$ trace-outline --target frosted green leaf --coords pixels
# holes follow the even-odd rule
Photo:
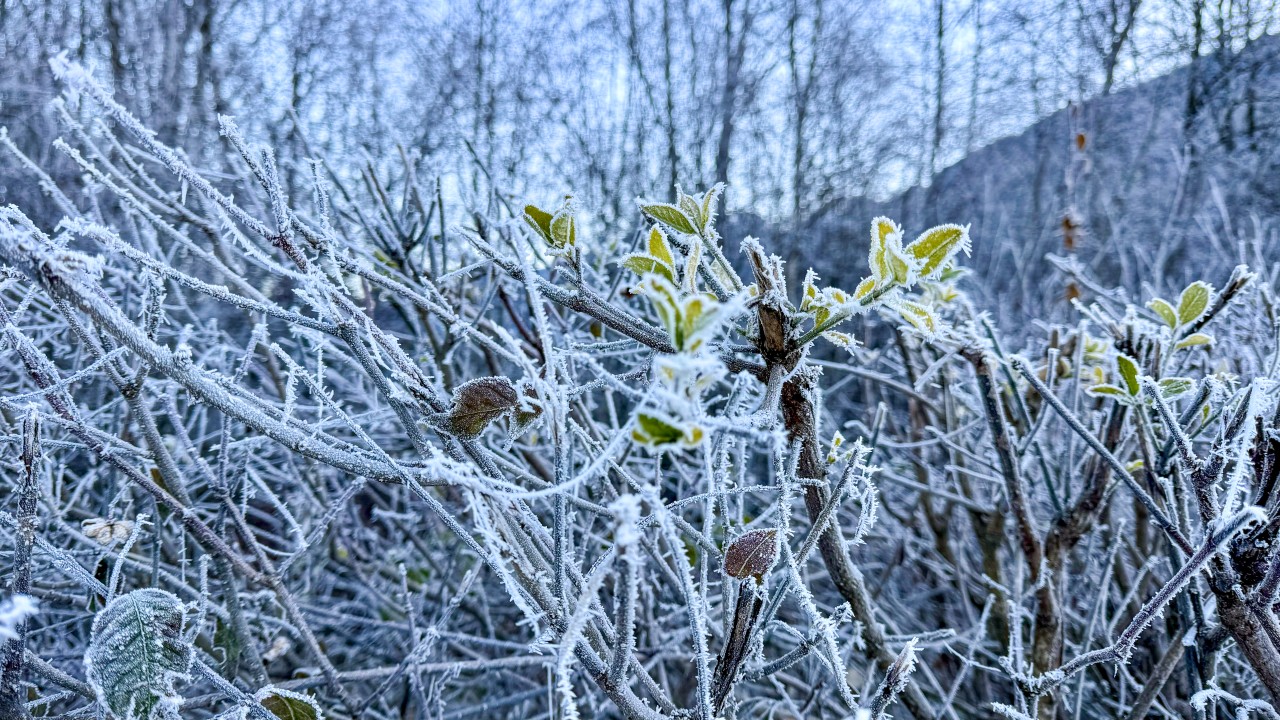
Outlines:
[[[909,282],[911,276],[911,265],[907,262],[905,253],[901,245],[902,232],[900,227],[890,219],[883,217],[877,217],[872,221],[871,246],[869,257],[869,265],[878,285],[893,282],[901,284]]]
[[[1212,286],[1202,281],[1196,281],[1187,287],[1180,295],[1177,311],[1179,325],[1186,325],[1196,320],[1203,314],[1207,307],[1212,293]]]
[[[1118,396],[1122,397],[1127,396],[1127,392],[1123,389],[1117,386],[1109,384],[1101,384],[1090,387],[1085,391],[1092,396]]]
[[[526,205],[524,212],[524,219],[534,232],[550,245],[557,249],[561,249],[576,244],[576,237],[573,200],[572,196],[565,196],[561,206],[554,214],[546,212],[533,205]]]
[[[806,273],[802,286],[800,311],[805,312],[811,311],[819,300],[820,296],[816,283],[819,277],[811,267]]]
[[[186,677],[191,661],[191,648],[182,637],[185,607],[174,595],[160,589],[140,589],[115,598],[94,619],[89,646],[84,658],[87,678],[97,693],[100,702],[121,718],[149,718],[162,700],[175,696],[175,681]]]
[[[861,300],[865,297],[869,296],[876,286],[876,281],[874,277],[869,277],[863,279],[855,289],[854,294],[854,299]]]
[[[1183,349],[1198,346],[1211,344],[1213,340],[1212,336],[1204,333],[1195,333],[1188,336],[1176,344],[1175,349]]]
[[[258,699],[261,705],[273,715],[281,720],[323,720],[324,715],[317,704],[310,696],[299,693],[273,688],[264,688],[258,695]]]
[[[565,205],[552,219],[550,225],[550,235],[552,244],[557,248],[576,245],[576,225],[571,205],[567,200]]]
[[[698,234],[693,222],[682,209],[674,205],[663,203],[641,205],[641,211],[654,220],[663,224],[680,233],[690,235]]]
[[[1147,303],[1147,307],[1157,314],[1170,328],[1178,326],[1178,318],[1177,313],[1173,306],[1168,302],[1160,298],[1155,298]]]
[[[680,349],[679,337],[680,333],[680,321],[682,313],[682,305],[678,292],[673,283],[660,275],[651,274],[644,277],[637,289],[650,300],[662,323],[677,350]]]
[[[633,254],[623,258],[622,266],[642,276],[652,273],[660,275],[672,282],[676,281],[674,271],[670,265],[662,262],[659,258],[646,254]]]
[[[1120,354],[1116,357],[1117,367],[1119,374],[1123,380],[1129,395],[1134,396],[1138,395],[1140,391],[1139,372],[1138,367],[1135,361],[1126,355]]]
[[[552,215],[531,204],[526,206],[524,210],[526,223],[541,237],[546,241],[550,243],[551,233],[551,225]]]
[[[685,263],[682,290],[685,293],[692,293],[696,292],[697,271],[701,261],[702,247],[699,242],[694,242],[690,244]]]
[[[1194,381],[1188,378],[1177,377],[1163,378],[1157,383],[1162,397],[1168,399],[1182,395],[1190,391],[1195,385]]]
[[[907,253],[921,263],[918,273],[923,277],[928,277],[943,268],[949,259],[962,250],[968,255],[970,248],[968,226],[949,224],[935,227],[925,231],[918,238],[905,248]]]
[[[693,447],[700,444],[705,434],[702,428],[696,425],[687,425],[673,419],[640,412],[637,416],[637,423],[631,433],[632,439],[645,446],[659,448],[666,446]]]
[[[677,347],[684,350],[697,351],[706,339],[715,322],[720,305],[714,297],[709,295],[693,295],[683,300],[680,338],[678,338]]]
[[[700,227],[704,224],[701,215],[701,208],[698,202],[693,198],[682,193],[679,199],[679,206],[685,215],[692,221],[695,226]]]

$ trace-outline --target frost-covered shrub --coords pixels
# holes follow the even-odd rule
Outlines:
[[[991,321],[965,298],[968,227],[948,224],[911,235],[884,217],[847,247],[812,250],[866,255],[864,276],[824,287],[812,272],[795,289],[763,240],[724,241],[715,227],[724,187],[638,204],[635,237],[595,227],[573,199],[521,208],[494,189],[453,210],[413,164],[369,168],[358,183],[319,163],[279,167],[271,151],[248,144],[229,117],[221,125],[233,153],[226,168],[203,172],[160,143],[81,69],[58,62],[72,96],[58,106],[69,137],[56,146],[85,172],[80,188],[56,187],[30,162],[26,169],[66,217],[44,228],[13,207],[0,210],[3,418],[13,461],[0,527],[13,548],[11,593],[38,598],[42,612],[4,642],[3,708],[12,714],[231,717],[631,717],[1037,717],[1270,711],[1280,692],[1279,554],[1274,550],[1280,441],[1271,293],[1242,267],[1219,289],[1197,282],[1175,299],[1128,307],[1103,294],[1019,355],[1006,352]]]

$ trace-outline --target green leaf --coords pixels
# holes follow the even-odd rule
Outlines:
[[[1137,396],[1140,391],[1139,372],[1137,364],[1133,359],[1123,354],[1118,354],[1116,358],[1117,368],[1127,390],[1129,395],[1133,396]]]
[[[1158,385],[1162,398],[1169,399],[1182,395],[1193,389],[1195,385],[1194,381],[1188,378],[1178,377],[1171,377],[1158,380]]]
[[[624,258],[621,264],[626,268],[641,276],[653,273],[660,275],[673,282],[675,281],[675,273],[671,266],[662,262],[659,258],[645,254],[632,254]]]
[[[531,204],[525,206],[525,220],[537,234],[550,244],[551,241],[551,225],[552,215]]]
[[[1178,318],[1177,313],[1173,306],[1168,302],[1160,298],[1155,298],[1147,303],[1147,307],[1157,314],[1170,328],[1178,326]]]
[[[1101,384],[1090,387],[1085,391],[1092,396],[1114,396],[1127,397],[1128,393],[1123,389],[1117,386],[1109,384]]]
[[[692,220],[677,206],[664,203],[641,205],[641,211],[654,220],[661,223],[682,234],[691,235],[697,234],[697,230]]]
[[[637,413],[637,427],[632,429],[631,438],[641,444],[655,448],[667,446],[693,447],[700,444],[705,434],[702,428],[696,425],[685,425],[676,420],[645,413]]]
[[[557,248],[576,245],[576,225],[572,207],[566,202],[565,207],[552,218],[551,225],[551,234],[552,244]]]
[[[237,668],[242,651],[242,647],[238,635],[230,623],[219,618],[215,618],[214,625],[214,646],[222,649],[223,653],[221,668],[225,670]]]
[[[636,288],[650,300],[662,323],[677,350],[680,350],[680,322],[682,311],[682,304],[679,297],[679,293],[672,282],[657,274],[650,274],[643,278]]]
[[[659,418],[642,413],[637,416],[637,420],[640,430],[650,443],[660,445],[678,443],[683,437],[684,433],[680,428]]]
[[[687,195],[681,193],[679,200],[679,205],[685,216],[689,218],[696,227],[702,227],[704,223],[701,214],[701,208],[698,202],[693,198]]]
[[[519,404],[516,390],[509,378],[498,376],[477,378],[457,387],[454,392],[452,408],[448,412],[432,417],[434,424],[448,433],[465,438],[477,438],[491,422],[514,409]]]
[[[1202,281],[1196,281],[1187,287],[1180,295],[1177,312],[1179,325],[1188,325],[1202,316],[1208,305],[1212,292],[1212,286]]]
[[[968,227],[952,224],[936,226],[926,231],[905,248],[906,252],[921,263],[919,271],[920,276],[927,277],[942,269],[950,258],[960,251],[969,252],[970,246]]]
[[[1194,333],[1181,340],[1175,345],[1175,349],[1184,349],[1197,346],[1206,345],[1213,343],[1213,337],[1204,333]]]
[[[259,695],[260,704],[280,720],[323,720],[324,715],[320,708],[310,696],[274,688],[265,688]]]
[[[173,595],[160,589],[140,589],[115,598],[94,618],[89,646],[84,658],[87,678],[103,704],[120,718],[148,718],[160,702],[175,695],[175,682],[186,677],[191,661],[191,648],[183,637],[185,606]]]
[[[573,246],[576,242],[576,235],[574,214],[575,210],[572,196],[565,196],[560,208],[553,214],[548,213],[532,205],[526,205],[524,212],[524,218],[526,222],[542,239],[555,248],[562,249],[568,246]]]
[[[701,261],[702,251],[702,246],[700,242],[697,241],[690,243],[685,261],[684,270],[684,276],[682,286],[682,291],[686,293],[693,293],[697,291],[697,271]]]

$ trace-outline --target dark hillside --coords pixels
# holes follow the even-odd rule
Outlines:
[[[1148,282],[1159,291],[1199,278],[1218,283],[1241,261],[1255,268],[1270,268],[1280,256],[1280,38],[1271,35],[1234,54],[1205,58],[1198,70],[1196,112],[1188,113],[1193,74],[1188,66],[1161,78],[1059,111],[1019,135],[997,141],[940,172],[930,186],[913,188],[884,203],[856,197],[826,205],[790,244],[793,256],[802,256],[830,281],[851,285],[865,273],[868,224],[872,217],[884,214],[902,223],[909,235],[943,221],[971,222],[975,253],[969,262],[986,302],[998,298],[1014,320],[1050,307],[1063,308],[1070,281],[1048,256],[1074,259],[1104,286],[1118,285],[1133,290]],[[765,224],[742,217],[734,219],[742,231],[768,236]]]

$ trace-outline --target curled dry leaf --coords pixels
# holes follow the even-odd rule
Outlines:
[[[490,423],[515,409],[519,403],[516,389],[509,378],[499,376],[478,378],[459,386],[454,393],[452,409],[433,418],[433,423],[442,430],[461,437],[472,438],[479,436]]]
[[[114,520],[103,518],[91,518],[82,521],[82,532],[88,537],[95,540],[100,544],[104,546],[123,541],[128,538],[134,527],[134,523],[126,520]]]
[[[750,531],[731,543],[726,550],[724,562],[724,571],[731,576],[741,579],[753,576],[760,579],[773,565],[778,555],[777,533],[775,529]]]

